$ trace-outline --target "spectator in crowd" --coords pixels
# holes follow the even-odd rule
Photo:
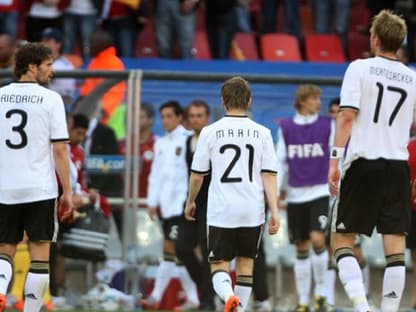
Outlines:
[[[147,1],[141,1],[138,8],[133,8],[127,4],[112,0],[108,12],[103,12],[103,30],[111,34],[114,40],[117,53],[120,57],[135,57],[136,39],[138,35],[147,21],[147,17],[149,12]]]
[[[90,120],[85,143],[85,151],[86,155],[118,155],[119,153],[118,143],[112,128],[108,127],[100,118],[94,118]],[[103,195],[108,197],[115,196],[120,196],[122,192],[122,177],[118,174],[87,174],[87,184],[88,188],[98,189]]]
[[[184,264],[194,281],[199,286],[201,297],[201,302],[200,309],[205,310],[214,310],[214,293],[210,276],[210,268],[208,260],[206,217],[207,199],[210,180],[209,176],[206,176],[200,192],[196,199],[196,204],[198,208],[196,216],[196,222],[191,222],[184,219],[180,224],[178,234],[178,238],[176,244],[176,252],[179,259]],[[194,100],[187,106],[187,119],[191,130],[193,130],[193,135],[189,136],[186,141],[186,159],[189,171],[191,166],[193,157],[199,137],[202,128],[208,125],[210,116],[210,109],[207,103],[201,100]],[[201,260],[199,260],[195,252],[197,247],[201,254]],[[183,308],[187,308],[186,304]]]
[[[48,46],[52,51],[54,60],[53,65],[54,70],[73,70],[74,68],[73,64],[61,53],[62,49],[63,36],[61,30],[54,28],[46,28],[42,33],[42,37],[41,42]],[[73,102],[76,89],[76,82],[74,78],[56,78],[51,81],[49,88],[59,93],[62,97],[67,111],[71,110],[70,106]]]
[[[295,281],[298,297],[298,304],[295,311],[302,312],[308,311],[309,306],[312,271],[315,284],[315,290],[314,307],[315,311],[323,311],[326,307],[326,275],[329,257],[325,241],[325,231],[327,226],[329,203],[329,194],[327,180],[328,170],[329,152],[333,131],[332,121],[328,116],[319,116],[321,90],[318,86],[306,84],[299,86],[296,92],[294,105],[296,110],[295,116],[281,121],[278,134],[277,151],[279,178],[279,185],[281,185],[287,168],[288,179],[287,196],[287,206],[289,237],[290,241],[296,245],[296,260],[294,265]],[[309,254],[310,245],[312,245],[313,252],[311,258]]]
[[[101,69],[112,70],[124,70],[125,67],[120,58],[117,56],[112,37],[108,32],[99,31],[92,34],[90,40],[90,50],[92,58],[87,68],[89,70],[97,70]],[[106,124],[114,111],[124,100],[126,88],[126,83],[122,81],[110,88],[101,98],[101,106],[103,113],[102,122]],[[105,79],[99,78],[87,78],[79,91],[81,96],[86,96],[96,88]]]
[[[247,115],[247,111],[251,104],[251,92],[248,82],[240,77],[233,77],[224,82],[221,91],[221,100],[227,115],[202,130],[194,155],[191,168],[192,172],[189,181],[189,190],[185,208],[185,216],[187,220],[194,221],[197,207],[195,201],[203,183],[204,177],[211,172],[211,180],[208,193],[207,220],[208,232],[208,246],[213,286],[216,293],[225,304],[224,312],[246,311],[251,293],[253,281],[253,267],[266,217],[265,212],[266,200],[270,211],[270,217],[268,221],[268,231],[270,235],[276,234],[279,228],[276,164],[276,156],[270,130],[250,120]],[[236,267],[236,282],[233,290],[230,274],[230,262],[235,258]]]
[[[371,13],[371,16],[375,16],[378,13],[383,9],[394,10],[395,8],[396,0],[367,0],[367,5]]]
[[[140,107],[140,135],[139,142],[140,164],[139,187],[139,198],[143,198],[147,199],[148,193],[148,178],[152,162],[154,158],[154,145],[157,139],[157,135],[153,131],[155,112],[153,105],[148,103],[142,103]],[[122,219],[121,214],[113,212],[113,214],[119,230],[121,229]],[[120,155],[126,155],[126,142],[124,140],[120,142]],[[140,208],[147,208],[147,205],[140,205]]]
[[[409,164],[411,180],[412,200],[411,225],[409,233],[406,239],[406,247],[410,249],[411,252],[412,266],[416,268],[416,141],[415,137],[412,137],[408,144],[409,160]],[[416,309],[416,271],[413,270],[411,279],[412,309],[414,312]]]
[[[217,59],[228,59],[229,57],[231,42],[238,26],[238,18],[236,8],[239,5],[238,0],[210,0],[206,2],[206,30],[212,58]]]
[[[179,103],[175,101],[168,101],[161,106],[159,110],[163,126],[166,132],[166,135],[157,140],[154,147],[155,155],[151,168],[148,184],[148,213],[151,219],[155,219],[159,213],[162,221],[163,233],[164,238],[163,245],[163,259],[159,265],[156,275],[154,287],[149,297],[142,299],[141,303],[145,308],[154,309],[158,308],[164,292],[175,271],[177,271],[183,288],[186,294],[187,305],[193,307],[194,309],[199,307],[199,300],[196,286],[185,267],[177,261],[175,243],[178,237],[178,232],[182,217],[184,205],[187,193],[187,184],[188,170],[186,160],[186,142],[190,132],[184,128],[181,124],[183,116],[183,111]],[[163,188],[163,192],[159,191]]]
[[[101,17],[103,6],[105,1],[95,0],[70,0],[69,5],[65,8],[63,18],[64,48],[64,53],[75,53],[76,49],[77,39],[80,38],[79,42],[81,50],[81,54],[85,62],[90,56],[89,41],[92,35],[97,29],[98,18]]]
[[[0,33],[4,33],[9,35],[14,41],[17,38],[18,24],[19,0],[12,0],[10,1],[4,1],[0,2]]]
[[[178,43],[180,58],[187,59],[193,58],[192,51],[195,29],[196,10],[198,1],[190,0],[158,0],[156,3],[156,11],[154,20],[158,53],[159,57],[168,58],[172,58],[172,49],[174,36],[176,36]]]
[[[335,32],[341,39],[344,50],[345,55],[347,55],[348,47],[347,48],[348,41],[349,19],[349,14],[351,6],[351,0],[313,0],[314,26],[314,32],[319,33],[326,34],[331,32],[332,26]]]
[[[36,42],[41,40],[41,36],[42,32],[45,28],[51,27],[53,28],[62,29],[62,14],[63,6],[62,8],[63,0],[32,0],[28,2],[29,6],[29,10],[27,14],[26,21],[26,39],[30,42]]]

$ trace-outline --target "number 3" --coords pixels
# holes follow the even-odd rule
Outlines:
[[[12,127],[12,131],[17,132],[21,137],[21,139],[19,143],[13,143],[8,139],[5,140],[7,146],[12,149],[19,149],[24,148],[27,144],[27,136],[24,130],[25,125],[26,127],[27,121],[27,114],[25,111],[18,109],[13,109],[6,112],[5,117],[9,119],[13,116],[12,115],[16,114],[20,115],[21,119],[19,124],[15,126]]]

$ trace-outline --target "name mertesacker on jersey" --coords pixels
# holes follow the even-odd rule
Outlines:
[[[33,95],[17,94],[2,94],[0,97],[0,101],[3,103],[25,103],[42,104],[44,99],[43,96],[37,95],[31,94]]]
[[[382,76],[389,80],[392,80],[400,82],[404,82],[408,84],[412,84],[413,80],[412,76],[397,72],[394,72],[390,70],[380,67],[378,67],[370,66],[370,73],[371,75]]]
[[[228,129],[226,130],[217,130],[216,133],[216,138],[218,139],[226,137],[230,138],[249,137],[255,138],[259,138],[259,131],[257,130],[243,129]]]

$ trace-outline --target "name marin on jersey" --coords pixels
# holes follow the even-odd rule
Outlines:
[[[216,138],[218,139],[226,137],[231,138],[251,137],[255,138],[259,138],[259,132],[258,130],[244,129],[222,129],[216,131]]]
[[[20,103],[24,104],[28,103],[37,104],[42,104],[44,99],[44,97],[40,95],[30,94],[32,95],[22,94],[2,94],[0,98],[1,103]]]
[[[325,155],[325,153],[321,143],[307,143],[303,144],[289,144],[287,147],[287,154],[289,159],[296,158],[294,157],[300,158],[321,157]]]

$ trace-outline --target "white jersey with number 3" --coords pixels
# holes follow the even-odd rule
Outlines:
[[[351,62],[345,74],[341,90],[341,108],[350,108],[358,111],[357,117],[353,125],[344,165],[344,169],[348,168],[356,158],[374,159],[381,158],[393,160],[408,160],[407,146],[411,125],[414,120],[416,104],[416,73],[398,61],[378,56],[372,58]]]
[[[0,89],[0,203],[7,204],[23,203],[49,199],[57,197],[57,184],[51,143],[59,141],[68,141],[68,135],[65,117],[64,105],[61,96],[57,93],[35,83],[18,82],[10,84]]]
[[[227,116],[204,128],[200,135],[191,168],[194,173],[208,173],[211,169],[211,181],[208,194],[207,221],[209,225],[225,228],[252,227],[265,223],[265,213],[264,190],[261,175],[262,171],[276,172],[277,160],[270,130],[258,124],[244,116]]]

